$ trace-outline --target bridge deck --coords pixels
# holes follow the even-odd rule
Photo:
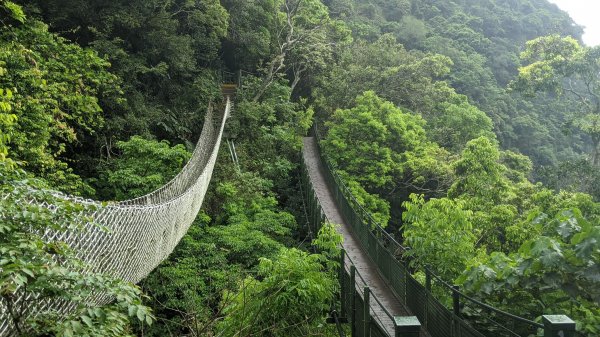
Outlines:
[[[344,219],[340,210],[336,205],[333,193],[325,179],[324,169],[320,160],[316,139],[313,137],[304,137],[303,157],[308,169],[309,175],[322,208],[329,220],[335,223],[340,224],[339,231],[344,237],[343,247],[354,263],[357,272],[361,274],[367,284],[378,299],[391,315],[396,316],[405,316],[410,315],[408,311],[395,296],[392,290],[382,278],[379,273],[375,265],[367,254],[362,249],[360,243],[352,231],[350,226]],[[380,306],[373,300],[371,300],[372,314],[380,321],[390,336],[394,336],[394,332],[393,323]],[[356,284],[360,294],[362,294],[362,284]],[[427,336],[423,331],[421,336]]]

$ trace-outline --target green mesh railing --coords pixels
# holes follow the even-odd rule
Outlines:
[[[405,247],[398,243],[393,236],[386,232],[358,202],[323,154],[319,145],[319,155],[324,167],[325,179],[332,190],[337,205],[340,209],[345,220],[352,228],[362,246],[377,267],[380,273],[395,293],[398,299],[413,315],[417,316],[423,327],[431,337],[492,337],[557,336],[561,334],[550,331],[551,327],[502,311],[475,299],[459,291],[458,287],[449,284],[437,276],[429,268],[423,268],[426,275],[425,286],[412,277],[408,262],[404,257]],[[310,199],[313,214],[310,222],[315,232],[319,229],[315,227],[326,220],[314,195]],[[368,335],[358,326],[356,336],[379,336],[379,332]],[[315,122],[314,132],[318,142],[321,140],[318,128]],[[347,296],[348,289],[342,288],[342,297]],[[360,307],[363,303],[358,301],[356,306]],[[348,280],[345,275],[341,280]],[[306,186],[310,186],[310,182],[306,182]]]
[[[339,308],[340,318],[351,325],[352,336],[363,337],[393,337],[395,332],[390,329],[393,321],[393,317],[367,285],[363,277],[356,268],[353,262],[346,252],[342,250],[340,258],[339,280],[340,288]],[[301,179],[301,186],[307,214],[307,224],[309,235],[315,237],[323,223],[332,223],[327,217],[323,211],[310,181],[307,169],[303,161]],[[384,313],[379,315],[375,314],[374,309]]]

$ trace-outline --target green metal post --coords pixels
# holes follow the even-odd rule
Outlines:
[[[317,218],[318,220],[317,198],[315,193],[313,191],[313,216],[314,230],[315,228],[314,235],[316,236],[318,232],[319,228],[318,222]]]
[[[453,292],[452,290],[453,306],[453,311],[456,316],[460,317],[460,301],[459,286],[454,285],[453,287],[452,285]]]
[[[364,337],[370,337],[370,307],[369,303],[370,297],[370,290],[368,286],[365,286],[363,292],[364,305],[363,309],[364,325],[363,324],[364,330]]]
[[[433,295],[431,294],[432,288],[432,283],[430,270],[427,268],[425,268],[425,275],[426,279],[425,281],[426,285],[426,289],[427,291],[425,297],[426,298],[425,305],[424,325],[427,329],[429,320],[428,314],[429,312],[429,297]]]
[[[356,336],[356,297],[357,296],[356,291],[355,285],[356,283],[356,269],[354,265],[351,265],[350,269],[351,289],[352,296],[351,305],[351,314],[350,312],[351,320],[351,334],[352,336]]]
[[[576,325],[574,321],[567,316],[563,315],[543,315],[542,318],[544,326],[544,337],[571,337],[575,336],[575,329]]]
[[[315,227],[314,218],[314,191],[311,191],[310,204],[310,211],[311,209],[310,216],[311,217],[310,219],[312,227],[313,233],[314,231],[314,225]]]
[[[319,225],[318,221],[319,213],[318,204],[318,200],[316,194],[313,189],[313,220],[312,218],[314,234],[312,234],[316,237],[319,230]]]
[[[408,305],[408,296],[410,295],[408,292],[408,287],[410,275],[409,269],[410,265],[410,262],[407,260],[405,260],[403,264],[404,270],[404,283],[405,287],[404,296],[404,304],[407,305]]]
[[[345,290],[344,280],[345,266],[344,268],[345,260],[345,255],[346,253],[344,249],[341,249],[340,256],[340,270],[339,277],[340,285],[341,293],[340,291],[341,296],[340,300],[341,304],[341,317],[345,318],[347,314],[346,311],[346,305],[347,305],[346,301]]]
[[[313,193],[312,188],[308,194],[308,221],[310,224],[310,230],[312,233],[313,229]]]

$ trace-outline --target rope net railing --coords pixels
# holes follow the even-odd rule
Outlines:
[[[81,229],[59,231],[48,229],[43,234],[43,240],[47,242],[57,241],[66,243],[87,266],[89,272],[107,274],[128,282],[137,283],[143,279],[170,254],[196,218],[205,197],[216,161],[226,120],[231,112],[232,104],[230,97],[225,95],[224,108],[216,113],[213,108],[209,107],[199,139],[190,159],[177,176],[160,188],[146,195],[134,199],[118,202],[105,203],[54,193],[55,197],[83,205],[85,209],[75,217],[81,221]],[[32,301],[31,294],[21,300],[28,304],[27,312],[31,315],[49,309],[61,312],[69,312],[74,304],[63,301],[48,300]],[[0,336],[9,336],[13,328],[4,303],[0,303]],[[90,303],[102,304],[109,303],[112,299],[102,294],[98,294],[89,299]],[[58,207],[43,201],[39,206],[52,210]],[[28,204],[39,203],[35,200],[27,200]]]

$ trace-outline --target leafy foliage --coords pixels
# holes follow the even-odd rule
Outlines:
[[[431,199],[425,202],[422,196],[413,195],[403,205],[406,210],[402,216],[404,222],[403,231],[405,241],[411,248],[408,252],[408,256],[417,257],[414,261],[435,267],[440,276],[446,279],[450,279],[464,270],[469,260],[475,253],[476,237],[473,232],[473,226],[470,221],[473,212],[465,209],[465,203],[459,200],[455,201],[446,198],[438,199]]]
[[[234,115],[228,122],[225,137],[240,159],[232,165],[224,142],[202,215],[178,248],[144,283],[161,323],[150,328],[135,326],[141,334],[155,336],[251,333],[264,334],[271,327],[280,335],[327,334],[321,324],[333,287],[330,273],[337,240],[331,228],[316,241],[324,251],[316,255],[289,248],[296,245],[299,196],[295,180],[301,143],[315,113],[327,120],[323,146],[359,202],[383,224],[390,222],[392,233],[399,227],[419,264],[427,264],[451,280],[459,277],[466,291],[514,311],[516,305],[526,317],[559,308],[581,322],[579,330],[598,335],[595,228],[600,212],[592,196],[574,192],[596,193],[593,162],[584,161],[581,154],[594,152],[596,120],[593,109],[598,51],[576,43],[582,32],[567,15],[545,1],[350,0],[186,1],[17,0],[36,18],[25,19],[21,6],[9,1],[0,1],[0,161],[9,169],[19,165],[64,191],[91,195],[95,186],[99,198],[124,199],[144,194],[165,183],[180,170],[199,131],[207,102],[219,100],[218,71],[243,69]],[[129,294],[122,307],[119,300],[102,310],[114,310],[109,322],[87,313],[93,327],[79,317],[68,318],[64,326],[47,328],[52,321],[37,325],[45,334],[70,329],[75,334],[101,335],[109,325],[125,335],[127,316],[147,313],[138,306],[137,291],[98,276],[73,292],[109,288]],[[532,177],[571,192],[555,192],[528,180]],[[82,266],[74,261],[63,277],[78,277]],[[515,76],[520,94],[505,87]],[[529,43],[520,60],[519,53],[526,41],[548,35]],[[11,215],[15,205],[3,205]]]
[[[142,304],[142,296],[138,287],[105,275],[91,273],[85,263],[77,258],[75,252],[62,241],[42,239],[39,233],[49,229],[59,232],[67,230],[74,231],[86,231],[85,223],[90,219],[82,219],[79,215],[86,207],[55,196],[48,191],[31,189],[31,184],[44,187],[43,183],[28,180],[23,172],[14,170],[1,163],[0,174],[2,181],[1,193],[4,197],[0,199],[0,276],[2,286],[0,288],[0,300],[7,311],[18,336],[44,336],[50,334],[64,336],[122,336],[131,334],[128,327],[130,318],[136,318],[143,323],[152,324],[154,317],[149,308]],[[26,316],[30,304],[45,300],[54,301],[62,300],[71,302],[73,306],[72,310],[66,312],[56,312],[49,309],[42,309],[34,316]],[[102,294],[115,298],[114,302],[104,306],[97,306],[88,301],[90,296]],[[43,206],[42,201],[57,206],[55,210]],[[40,203],[29,203],[28,200],[35,200]],[[25,300],[18,301],[19,296],[24,296]]]
[[[12,159],[21,163],[27,170],[44,178],[54,186],[76,194],[82,190],[91,193],[91,189],[75,174],[62,156],[67,150],[68,146],[77,142],[85,135],[89,135],[102,125],[104,118],[98,100],[99,96],[114,99],[120,95],[119,80],[107,71],[109,64],[92,51],[81,48],[50,32],[45,24],[35,20],[29,20],[25,23],[14,26],[1,26],[0,31],[0,64],[2,68],[0,79],[0,88],[2,88],[2,140],[4,156],[9,152]]]
[[[356,99],[356,107],[349,109],[340,109],[334,113],[331,120],[326,124],[329,128],[327,136],[322,142],[324,153],[349,181],[349,186],[357,193],[357,198],[385,225],[390,216],[386,214],[387,206],[376,198],[372,194],[390,194],[401,187],[403,191],[437,191],[444,188],[450,176],[450,169],[443,161],[449,154],[428,140],[424,129],[425,121],[417,115],[407,113],[380,98],[373,92],[366,92]]]
[[[597,261],[600,257],[600,227],[588,221],[577,208],[560,212],[553,218],[543,213],[535,218],[535,226],[539,226],[540,236],[526,242],[513,254],[494,253],[481,263],[470,267],[459,279],[470,291],[476,291],[489,296],[505,306],[520,302],[519,308],[511,306],[522,314],[539,315],[543,313],[545,308],[552,308],[553,312],[568,314],[580,322],[579,330],[590,335],[597,334],[600,330],[600,322],[597,317],[600,312],[600,295],[597,290],[600,277]]]
[[[449,58],[434,54],[424,53],[417,51],[407,51],[403,45],[397,43],[392,35],[383,35],[374,43],[358,40],[353,44],[340,48],[338,62],[323,79],[316,97],[326,111],[333,111],[338,108],[350,108],[356,97],[369,90],[374,92],[380,97],[414,111],[426,113],[434,110],[436,104],[446,101],[454,92],[445,82],[435,82],[449,73],[452,63]]]
[[[149,329],[144,329],[144,334],[152,336],[177,335],[186,333],[199,336],[214,332],[216,323],[221,319],[225,305],[231,304],[232,298],[220,296],[223,292],[238,288],[238,282],[250,273],[255,273],[258,260],[263,257],[272,258],[287,245],[295,244],[291,235],[297,227],[294,217],[289,213],[281,211],[271,190],[273,186],[270,181],[252,172],[239,172],[222,163],[229,158],[223,156],[219,162],[223,166],[223,170],[216,171],[214,179],[218,182],[205,208],[213,217],[202,214],[167,261],[163,262],[143,283],[144,288],[153,299],[147,303],[155,309],[159,322]]]
[[[513,87],[530,94],[540,91],[549,91],[559,94],[566,94],[572,96],[578,104],[574,112],[576,116],[575,125],[591,138],[590,160],[594,166],[600,165],[600,78],[598,74],[600,70],[600,47],[581,47],[577,41],[571,37],[562,38],[558,35],[545,36],[527,42],[527,48],[520,56],[527,64],[519,69],[519,76]]]
[[[127,100],[121,106],[108,101],[101,101],[102,105],[111,111],[105,128],[101,130],[103,138],[89,139],[89,145],[108,154],[115,139],[126,139],[133,135],[154,135],[159,139],[193,142],[200,125],[198,111],[204,111],[210,99],[216,97],[215,75],[210,66],[217,58],[221,40],[227,32],[229,14],[217,0],[186,1],[182,0],[158,1],[112,1],[108,3],[96,0],[27,1],[55,30],[86,47],[91,47],[112,64],[112,72],[124,81],[123,91]]]
[[[219,326],[221,335],[231,336],[244,335],[271,336],[304,336],[313,334],[326,329],[323,325],[325,316],[329,310],[335,288],[335,274],[334,269],[324,270],[323,263],[327,260],[326,256],[318,254],[310,254],[293,248],[283,250],[273,259],[262,258],[258,267],[258,275],[260,279],[248,278],[242,281],[239,291],[232,295],[234,300],[225,308],[226,318]],[[319,232],[319,244],[323,247],[335,247],[339,240],[339,234],[331,236],[329,230]],[[339,250],[335,254],[334,250],[327,250],[328,255],[339,256]]]
[[[165,184],[180,171],[190,158],[190,154],[182,144],[171,147],[167,141],[161,141],[147,140],[138,136],[134,136],[125,142],[118,142],[115,147],[121,152],[120,156],[111,158],[101,172],[100,183],[105,182],[108,186],[100,186],[102,191],[111,191],[102,196],[107,199],[125,200],[141,196],[148,193]]]
[[[541,96],[535,100],[512,93],[504,88],[514,77],[520,64],[519,55],[525,42],[541,35],[559,34],[579,39],[582,33],[581,27],[575,25],[569,16],[547,1],[528,0],[502,1],[497,0],[481,1],[425,0],[417,3],[406,1],[327,0],[333,18],[342,18],[351,29],[356,42],[352,48],[358,52],[350,59],[344,59],[346,52],[341,50],[339,60],[343,70],[333,69],[334,75],[344,71],[354,75],[341,82],[338,76],[324,78],[331,81],[332,93],[338,88],[340,92],[348,91],[347,103],[364,90],[373,90],[386,99],[412,110],[421,112],[429,122],[427,114],[434,111],[429,102],[445,101],[432,93],[423,94],[417,83],[422,83],[424,74],[419,72],[406,72],[403,76],[417,75],[407,82],[395,82],[387,80],[389,74],[382,65],[395,48],[381,48],[379,53],[369,53],[360,45],[368,45],[386,35],[401,43],[415,55],[419,55],[418,51],[431,55],[439,54],[450,60],[452,65],[442,76],[455,91],[468,97],[470,102],[486,113],[493,121],[496,135],[503,147],[528,155],[536,165],[556,165],[563,160],[575,160],[582,152],[581,133],[576,131],[564,132],[570,106],[564,100],[556,101],[550,96]],[[362,65],[356,72],[352,71],[352,60]],[[391,64],[387,69],[405,62],[400,60]],[[357,93],[349,89],[357,86],[363,86]],[[376,77],[370,81],[371,70]],[[411,91],[416,94],[405,98]],[[411,101],[419,102],[414,108]],[[334,108],[343,107],[336,102]],[[389,94],[385,91],[397,91]]]
[[[427,129],[432,140],[453,152],[457,152],[463,149],[468,141],[481,137],[485,137],[490,139],[494,139],[493,127],[491,119],[483,112],[473,105],[469,104],[463,97],[456,95],[448,102],[444,102],[439,105],[440,113],[432,114],[427,125]]]
[[[581,160],[563,162],[557,167],[544,167],[538,172],[542,180],[546,182],[548,186],[556,190],[579,191],[592,195],[596,201],[600,201],[600,185],[596,183],[600,180],[600,172],[586,159],[579,159]]]

